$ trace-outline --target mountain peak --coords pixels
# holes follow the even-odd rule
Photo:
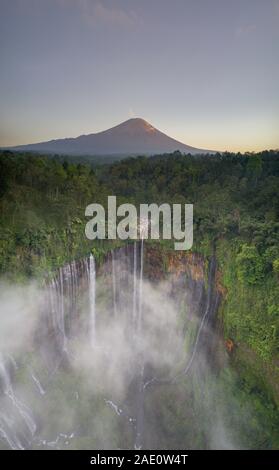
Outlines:
[[[76,138],[60,139],[44,142],[16,147],[15,150],[29,150],[39,152],[63,154],[82,155],[147,155],[167,153],[171,153],[178,150],[184,153],[189,153],[194,154],[208,152],[187,145],[172,138],[157,129],[144,119],[138,117],[131,118],[109,129],[94,134],[82,135]]]
[[[127,123],[138,125],[148,124],[148,123],[145,119],[138,117],[132,117],[134,118],[129,118],[129,119],[123,122],[123,124],[129,124]]]
[[[135,118],[131,118],[123,122],[116,126],[114,127],[117,128],[124,128],[134,130],[141,130],[149,132],[155,130],[155,129],[152,125],[142,118],[137,117]]]

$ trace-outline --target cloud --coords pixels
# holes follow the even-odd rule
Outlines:
[[[121,8],[118,6],[105,5],[104,1],[98,0],[79,0],[78,2],[84,16],[86,20],[90,22],[90,23],[99,24],[101,23],[109,26],[128,27],[132,27],[136,25],[139,21],[138,15],[136,14],[134,10]]]
[[[135,113],[132,107],[130,107],[128,113],[128,114],[130,118],[134,118],[135,117]]]
[[[248,35],[254,32],[257,28],[256,24],[245,24],[247,25],[240,26],[236,29],[235,33],[236,37],[240,37]]]

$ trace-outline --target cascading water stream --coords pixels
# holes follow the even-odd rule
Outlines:
[[[145,354],[142,349],[143,321],[143,283],[144,261],[144,237],[142,237],[139,243],[135,241],[131,251],[126,247],[117,251],[117,258],[112,251],[110,257],[111,263],[111,267],[113,303],[113,311],[120,315],[127,329],[128,335],[128,341],[132,341],[133,348],[136,355],[136,359],[134,379],[135,394],[134,409],[134,413],[135,417],[132,418],[130,414],[125,412],[111,399],[105,399],[105,403],[120,417],[125,417],[134,428],[134,449],[141,449],[143,445],[144,400],[144,390]],[[120,265],[117,269],[118,276],[116,278],[116,271],[115,260],[117,259]],[[127,292],[130,288],[131,292]],[[126,299],[130,299],[128,303]]]
[[[196,355],[198,348],[200,337],[206,324],[209,315],[212,309],[213,286],[216,268],[216,262],[215,257],[211,257],[210,264],[208,280],[208,286],[207,301],[205,311],[200,323],[192,351],[190,358],[184,370],[173,379],[175,382],[179,377],[187,375],[192,365]]]
[[[30,374],[32,379],[38,390],[41,395],[45,395],[46,391],[45,390],[41,384],[41,382],[40,381],[31,368],[30,369]]]
[[[143,277],[144,243],[144,237],[142,233],[140,244],[140,274],[138,282],[138,301],[137,324],[136,322],[137,330],[137,338],[139,351],[138,352],[139,355],[138,360],[138,367],[139,371],[137,381],[138,381],[137,388],[136,419],[134,448],[139,451],[143,446],[143,436],[144,414],[144,378],[145,362],[143,354],[141,345],[142,337],[141,339],[142,331],[142,308],[143,296],[142,298],[143,290]]]
[[[198,351],[198,347],[200,340],[202,334],[209,318],[211,312],[215,312],[217,308],[219,299],[217,294],[214,299],[214,282],[216,270],[216,260],[214,255],[210,261],[208,280],[208,288],[206,305],[198,329],[190,357],[187,362],[185,368],[174,377],[172,378],[160,378],[154,377],[143,384],[143,388],[145,391],[149,386],[159,384],[168,384],[175,383],[181,378],[183,378],[187,375],[191,368],[195,358]]]
[[[0,431],[2,435],[13,449],[23,449],[25,448],[21,441],[17,436],[13,426],[16,421],[17,416],[20,416],[25,426],[27,433],[25,431],[25,440],[30,444],[36,431],[37,427],[36,423],[29,408],[17,398],[13,388],[12,381],[7,365],[7,363],[1,354],[0,361],[0,379],[4,395],[10,400],[12,407],[8,415],[1,414],[0,419]]]
[[[134,326],[136,323],[137,300],[137,244],[138,243],[134,242],[133,255],[133,308],[132,325]]]
[[[117,314],[117,310],[116,295],[116,272],[115,261],[115,257],[114,250],[111,250],[112,269],[112,275],[113,293],[113,308],[114,316],[118,315]]]
[[[94,255],[90,254],[89,263],[89,288],[90,310],[90,334],[91,344],[95,346],[96,332],[96,271]]]
[[[2,414],[0,414],[0,439],[2,438],[9,446],[12,450],[24,450],[24,447],[14,431],[13,430],[13,421],[12,421]]]
[[[67,340],[65,330],[65,320],[64,301],[64,287],[63,270],[61,267],[59,271],[60,291],[60,318],[60,328],[62,336],[63,344],[63,349],[66,353],[67,351]]]
[[[61,351],[67,353],[67,339],[65,331],[65,323],[64,300],[64,285],[63,272],[62,267],[59,271],[58,276],[51,280],[48,286],[49,299],[50,303],[50,311],[52,319],[52,327],[57,337]]]
[[[140,244],[140,268],[139,287],[139,293],[138,312],[138,327],[139,331],[141,331],[142,325],[142,299],[143,279],[143,263],[144,243],[144,239],[142,236]]]

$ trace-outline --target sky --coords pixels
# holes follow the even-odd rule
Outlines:
[[[193,147],[235,151],[255,151],[279,147],[279,0],[0,0],[0,146],[25,144],[102,131],[132,117],[141,117],[163,132]]]

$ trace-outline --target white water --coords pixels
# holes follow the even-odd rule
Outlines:
[[[1,431],[2,437],[4,437],[12,449],[24,449],[20,441],[17,437],[15,433],[8,428],[10,428],[9,423],[13,428],[13,414],[19,414],[24,422],[31,435],[29,439],[33,440],[32,439],[36,431],[37,427],[31,411],[27,406],[18,399],[14,392],[12,382],[5,358],[4,358],[2,354],[0,356],[0,378],[3,389],[3,394],[12,402],[13,413],[9,412],[8,416],[1,415]]]
[[[137,306],[136,301],[137,303],[137,244],[138,243],[134,242],[133,259],[133,311],[132,324],[135,325],[136,321],[136,316]]]
[[[114,410],[119,417],[122,413],[122,409],[120,408],[114,403],[110,400],[105,399],[105,403],[113,409],[113,412]]]
[[[135,423],[136,421],[136,419],[132,417],[128,414],[121,408],[117,405],[111,400],[109,400],[105,399],[105,403],[119,416],[121,416],[125,418],[131,424]]]
[[[89,260],[89,288],[90,310],[90,334],[91,344],[93,345],[95,344],[96,334],[96,277],[95,260],[92,254],[91,253]]]
[[[24,450],[24,448],[19,440],[11,428],[13,424],[13,422],[6,422],[8,421],[6,417],[1,414],[0,417],[0,424],[1,422],[0,429],[0,438],[1,438],[8,443],[8,444],[12,450]]]
[[[113,302],[114,316],[118,315],[117,314],[116,296],[116,278],[115,263],[114,250],[111,250],[112,268],[112,275],[113,293]]]
[[[64,301],[64,283],[63,270],[61,267],[59,271],[60,291],[60,307],[59,309],[60,313],[59,317],[60,323],[60,330],[62,334],[63,342],[63,350],[67,352],[67,340],[65,330],[65,320]]]
[[[59,271],[59,281],[55,278],[50,282],[49,287],[50,310],[51,310],[52,323],[54,332],[58,333],[60,346],[63,351],[67,352],[67,339],[65,331],[65,323],[64,300],[64,295],[63,274],[62,267]]]
[[[138,381],[137,411],[136,422],[134,449],[139,451],[142,447],[143,426],[144,414],[144,368],[145,368],[143,355],[139,352],[138,363],[139,372]],[[144,238],[143,233],[140,244],[140,274],[138,282],[138,307],[137,330],[138,335],[137,339],[140,343],[141,340],[142,326],[142,313],[143,291],[143,277],[144,243]]]
[[[36,424],[32,416],[31,411],[27,406],[17,399],[17,398],[14,394],[12,388],[7,395],[10,399],[14,405],[25,422],[30,432],[32,437],[35,433],[37,428]]]
[[[46,393],[39,380],[35,375],[33,371],[32,370],[31,368],[30,373],[30,374],[35,384],[41,395],[45,395],[45,393]]]
[[[49,447],[53,449],[59,450],[58,444],[59,444],[61,440],[62,445],[68,445],[70,440],[74,438],[75,434],[74,433],[68,434],[70,435],[63,433],[59,433],[53,441],[47,441],[46,439],[42,439],[38,438],[37,440],[40,447]]]
[[[139,331],[141,330],[142,326],[142,299],[143,279],[143,263],[144,243],[144,239],[142,236],[141,242],[140,261],[140,269],[139,288],[139,298],[138,317],[138,327]]]
[[[74,260],[70,265],[71,273],[71,282],[72,294],[71,296],[74,302],[75,304],[76,302],[76,301],[78,293],[78,279],[76,263]]]
[[[193,350],[189,360],[183,372],[174,377],[173,381],[177,380],[179,377],[187,375],[192,365],[196,355],[198,348],[199,340],[211,308],[211,304],[212,280],[211,278],[214,271],[214,262],[215,261],[211,260],[209,275],[209,282],[207,298],[207,302],[205,310],[205,312],[200,323],[194,344]]]

